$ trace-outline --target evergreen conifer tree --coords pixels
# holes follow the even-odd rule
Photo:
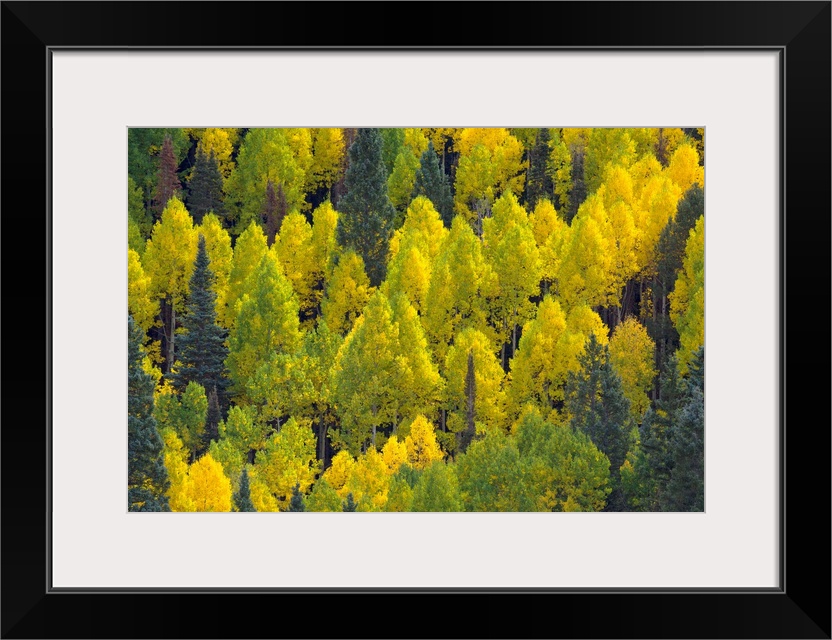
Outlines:
[[[464,453],[476,434],[475,423],[476,380],[474,366],[473,350],[468,353],[465,381],[466,417],[465,429],[458,434],[459,439],[458,448],[459,453]]]
[[[190,381],[195,381],[208,390],[216,389],[220,408],[225,408],[226,392],[230,380],[226,377],[225,360],[229,354],[224,342],[226,337],[226,331],[216,323],[215,293],[211,287],[215,276],[210,269],[204,236],[200,236],[194,270],[189,283],[190,295],[182,321],[182,325],[186,332],[178,340],[176,371],[170,375],[176,389],[182,392]]]
[[[453,199],[447,176],[442,170],[439,159],[430,140],[427,148],[422,154],[420,160],[420,166],[416,173],[415,181],[411,200],[421,195],[429,199],[439,213],[446,227],[450,228],[453,218]]]
[[[178,177],[177,170],[177,164],[170,136],[165,136],[161,151],[159,157],[159,165],[158,176],[154,198],[154,210],[157,219],[159,219],[169,200],[181,192],[181,184]]]
[[[290,512],[302,512],[306,510],[303,495],[300,491],[300,486],[298,482],[293,488],[293,491],[288,510]]]
[[[371,284],[378,287],[385,277],[387,254],[395,217],[395,209],[389,198],[387,190],[387,174],[382,157],[382,139],[378,129],[364,128],[359,130],[355,142],[349,147],[349,164],[345,177],[346,194],[338,202],[339,215],[337,226],[337,239],[342,248],[353,250],[363,258]]]
[[[347,497],[343,504],[343,512],[356,512],[356,504],[352,492],[350,492]]]
[[[210,446],[211,441],[217,441],[219,438],[219,432],[218,427],[219,423],[222,419],[222,414],[216,387],[212,387],[208,394],[208,407],[207,411],[205,429],[203,437],[203,441],[206,448]]]
[[[620,378],[614,370],[610,362],[608,346],[599,344],[594,334],[590,334],[584,353],[580,358],[581,370],[576,373],[570,373],[567,385],[566,409],[572,417],[571,427],[586,434],[592,441],[609,459],[613,491],[607,503],[608,510],[621,510],[624,503],[620,488],[620,470],[629,449],[629,437],[632,425],[629,410],[629,402],[624,394]]]
[[[704,511],[704,347],[700,347],[689,367],[689,375],[685,385],[685,399],[677,413],[675,423],[671,429],[669,448],[673,466],[662,506],[663,511]]]
[[[223,199],[223,182],[213,148],[207,157],[201,150],[197,154],[192,176],[188,187],[189,191],[187,203],[190,212],[196,224],[200,224],[205,214],[212,212],[221,219],[225,219],[227,213]]]
[[[163,455],[163,443],[153,416],[154,390],[154,380],[143,370],[141,346],[145,334],[135,323],[132,316],[128,316],[128,511],[171,511],[166,493],[170,485]]]
[[[547,171],[548,161],[550,151],[549,146],[549,129],[541,128],[538,132],[535,142],[529,154],[529,165],[527,183],[526,207],[529,211],[533,210],[540,199],[552,199],[554,192],[553,182]]]
[[[244,467],[241,475],[239,489],[236,493],[233,494],[233,503],[237,512],[256,512],[256,510],[251,499],[250,492],[250,484],[247,469]]]

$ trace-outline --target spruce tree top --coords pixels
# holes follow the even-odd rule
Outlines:
[[[337,241],[344,249],[352,249],[363,258],[372,285],[377,287],[384,278],[389,240],[392,234],[395,210],[389,198],[387,188],[387,175],[382,156],[382,138],[378,129],[359,129],[356,139],[349,149],[349,164],[345,176],[346,193],[339,201],[339,217],[337,227]]]

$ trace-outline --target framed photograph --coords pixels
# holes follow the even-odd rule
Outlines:
[[[256,635],[346,635],[336,619],[351,619],[349,635],[375,636],[361,620],[380,611],[377,598],[408,607],[428,601],[437,617],[408,615],[408,634],[606,637],[830,637],[828,402],[828,366],[827,294],[830,197],[830,3],[558,3],[441,5],[448,15],[465,12],[465,33],[433,31],[398,17],[397,7],[421,12],[439,4],[388,5],[272,3],[4,3],[3,10],[4,161],[7,421],[3,433],[2,637],[250,637]],[[193,226],[211,223],[194,193],[209,156],[224,171],[206,132],[242,133],[234,156],[255,158],[257,144],[279,145],[289,127],[312,146],[331,131],[377,150],[401,132],[401,148],[445,166],[422,148],[436,130],[437,145],[459,154],[454,169],[458,232],[493,240],[502,211],[522,211],[536,245],[534,193],[505,182],[463,188],[459,175],[487,145],[531,149],[544,136],[549,173],[558,141],[573,164],[576,149],[606,132],[657,151],[655,175],[667,170],[667,189],[703,185],[707,225],[699,229],[706,275],[700,324],[709,345],[704,378],[704,476],[700,493],[685,484],[684,507],[631,510],[642,494],[616,476],[597,504],[584,495],[529,498],[554,513],[520,513],[523,502],[473,504],[470,487],[424,513],[284,513],[329,499],[265,473],[276,435],[318,427],[287,419],[286,400],[257,397],[275,384],[255,381],[256,348],[238,338],[227,405],[268,407],[256,417],[270,428],[268,445],[251,445],[252,503],[261,513],[206,513],[243,508],[235,451],[220,451],[233,418],[227,412],[213,439],[160,414],[167,456],[176,448],[188,475],[211,463],[231,485],[208,498],[180,483],[173,513],[133,513],[154,500],[150,493],[125,493],[129,470],[124,372],[134,360],[125,345],[124,307],[135,304],[124,257],[134,190],[153,223],[180,207]],[[326,464],[340,447],[356,465],[399,434],[409,491],[422,491],[434,468],[409,449],[425,422],[430,441],[457,464],[481,448],[483,464],[502,452],[480,446],[491,427],[522,435],[523,397],[506,404],[513,418],[465,412],[465,379],[474,375],[445,352],[479,330],[438,343],[446,366],[459,368],[460,401],[440,415],[400,420],[401,401],[389,421],[365,421],[369,384],[340,399],[338,443],[312,452]],[[241,238],[248,218],[263,222],[263,242],[294,258],[300,254],[266,204],[297,200],[297,211],[279,217],[314,229],[314,211],[345,193],[334,174],[299,194],[261,178],[263,160],[254,160],[252,186],[234,174],[234,203],[217,228]],[[171,299],[157,326],[149,321],[140,342],[170,391],[171,412],[185,402],[189,324],[196,307]],[[387,314],[408,315],[427,293],[385,281],[387,268],[412,275],[415,266],[374,261],[374,249],[354,241],[371,283],[386,291]],[[495,368],[541,352],[531,324],[505,320],[506,333],[489,340]],[[574,279],[559,265],[548,283],[540,256],[530,319],[545,305],[569,304]],[[161,184],[135,185],[147,157],[168,153],[188,186],[165,196]],[[331,298],[291,279],[300,333],[316,325]],[[341,485],[332,473],[331,494],[362,511],[390,511],[347,474]],[[303,620],[334,610],[333,623],[298,631],[255,613],[274,603]],[[415,200],[409,177],[393,207],[404,229],[419,204],[443,223],[437,198]],[[593,303],[609,327],[640,313],[641,289],[625,304]],[[578,428],[570,398],[554,398],[540,423]],[[610,192],[650,171],[629,168],[615,184],[613,173],[583,171]],[[404,20],[397,36],[358,29],[366,11],[378,11],[384,25]],[[185,177],[174,141],[163,131],[179,131],[199,164]],[[185,601],[214,616],[190,615],[163,626],[152,611],[177,610]],[[451,597],[451,608],[494,604],[502,616],[454,615],[439,623]],[[191,241],[180,234],[145,261],[139,267],[172,259]],[[246,319],[243,301],[220,312],[232,334]],[[347,322],[376,313],[363,306],[336,315]],[[691,166],[670,158],[681,147],[693,149]],[[555,207],[564,212],[571,205],[550,186]],[[492,477],[520,495],[520,481]],[[622,506],[612,510],[605,501],[612,490]],[[234,609],[252,612],[242,629]],[[572,216],[589,219],[591,202]],[[341,338],[361,344],[346,325]],[[451,319],[430,329],[439,336]],[[625,387],[629,407],[638,398]]]

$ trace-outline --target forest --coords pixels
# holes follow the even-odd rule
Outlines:
[[[130,128],[128,134],[128,511],[221,512],[704,511],[704,130],[700,128],[194,128],[170,129]]]

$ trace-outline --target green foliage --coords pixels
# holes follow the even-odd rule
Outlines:
[[[340,214],[337,229],[338,244],[345,248],[354,250],[363,259],[371,284],[378,287],[386,272],[386,257],[396,212],[387,193],[387,176],[382,156],[382,140],[378,129],[358,129],[357,137],[349,150],[349,164],[345,177],[346,192],[338,204]]]
[[[442,170],[438,157],[431,141],[419,160],[419,167],[416,172],[412,193],[410,199],[412,200],[419,196],[425,196],[431,201],[441,217],[445,226],[450,229],[453,218],[453,198],[447,176]]]
[[[238,512],[255,512],[256,510],[251,500],[248,470],[244,468],[240,477],[240,490],[233,494],[233,498],[234,510]]]
[[[323,478],[319,478],[315,483],[310,494],[306,499],[306,510],[314,512],[338,512],[342,511],[342,501],[333,487]]]
[[[537,131],[533,146],[528,152],[529,167],[526,185],[526,206],[529,210],[534,209],[540,199],[552,199],[554,195],[554,186],[548,170],[550,150],[550,140],[549,129],[542,128]]]
[[[293,488],[288,510],[290,512],[301,512],[306,511],[306,507],[304,497],[300,490],[300,484],[297,482]]]
[[[343,512],[356,512],[356,504],[352,493],[348,493],[346,500],[343,503]]]
[[[611,506],[616,509],[622,506],[623,499],[619,490],[619,471],[631,446],[630,435],[632,427],[629,402],[624,394],[620,378],[615,372],[610,362],[608,347],[600,344],[593,333],[587,342],[584,353],[579,359],[581,367],[579,372],[570,373],[567,384],[566,411],[571,417],[570,425],[574,430],[584,433],[609,458],[614,494],[610,497]]]
[[[188,187],[187,206],[197,224],[201,223],[203,216],[212,211],[219,219],[224,220],[226,216],[223,191],[223,181],[213,149],[207,157],[204,153],[197,153],[196,160]]]
[[[191,455],[192,459],[196,459],[198,452],[202,451],[204,443],[204,437],[208,408],[208,402],[204,387],[195,382],[191,381],[187,385],[180,398],[174,393],[163,393],[156,399],[155,415],[160,426],[173,429]]]
[[[128,131],[128,175],[141,190],[142,196],[145,202],[149,203],[156,188],[158,176],[158,160],[165,137],[170,137],[175,164],[179,165],[187,153],[190,143],[188,136],[182,129],[140,128],[130,127]]]
[[[185,312],[181,319],[184,332],[179,338],[176,366],[171,376],[176,388],[181,391],[191,382],[197,382],[210,393],[214,390],[222,407],[226,405],[226,391],[229,381],[226,375],[225,361],[228,355],[228,350],[225,344],[226,331],[216,323],[216,295],[213,289],[215,277],[210,267],[204,236],[200,235],[196,259],[189,285],[189,295]]]
[[[143,331],[133,322],[132,315],[128,318],[128,511],[170,511],[166,494],[170,485],[163,455],[163,443],[159,433],[153,413],[154,407],[154,381],[142,368],[142,353]]]
[[[411,511],[418,512],[457,512],[462,510],[462,504],[459,492],[458,481],[454,471],[454,467],[441,461],[435,461],[423,470],[412,492],[412,498]]]

